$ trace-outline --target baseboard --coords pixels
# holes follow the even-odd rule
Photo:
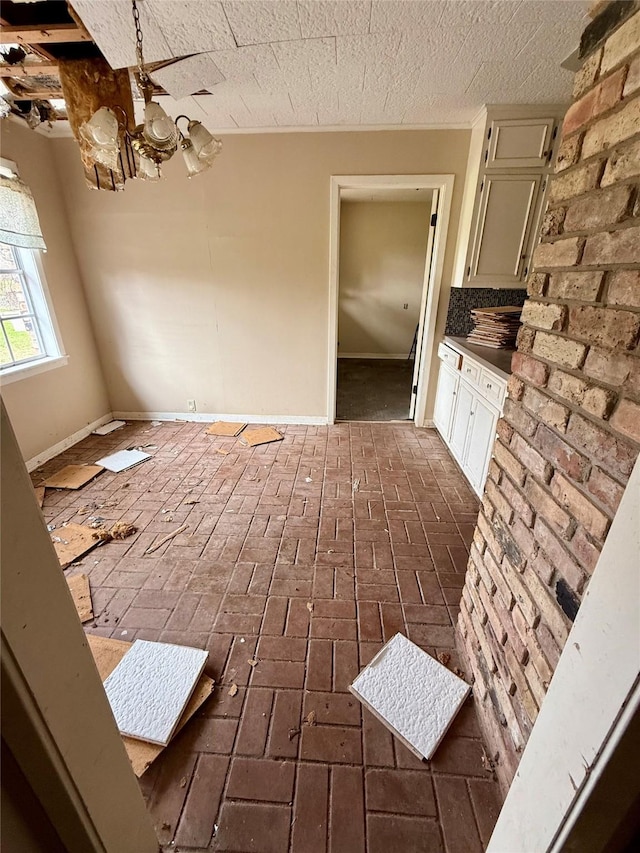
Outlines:
[[[108,413],[42,452],[36,456],[24,462],[28,471],[31,472],[57,455],[85,438],[94,431],[98,427],[110,422],[113,418],[112,413]]]
[[[173,412],[132,412],[116,411],[111,415],[115,419],[128,420],[132,421],[143,420],[205,422],[211,422],[220,420],[238,423],[297,425],[325,425],[329,422],[326,416],[261,415],[254,415],[219,413],[207,413],[191,412],[187,413]]]
[[[387,354],[375,353],[338,353],[338,359],[344,358],[347,359],[365,359],[369,360],[374,359],[380,359],[387,360],[391,359],[404,360],[409,360],[407,353],[391,353]]]

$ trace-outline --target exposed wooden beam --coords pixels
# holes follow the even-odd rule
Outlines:
[[[91,41],[91,38],[86,31],[74,24],[57,24],[46,27],[28,26],[3,26],[0,32],[0,43],[5,44],[15,43],[24,45],[65,43]]]
[[[8,65],[9,64],[0,65],[0,77],[11,77],[15,78],[28,77],[26,78],[48,75],[58,76],[58,62],[44,62],[42,63],[35,63]]]
[[[62,99],[64,96],[62,90],[45,89],[43,90],[25,91],[18,93],[14,92],[14,97],[23,100],[48,100],[52,98],[57,99]]]

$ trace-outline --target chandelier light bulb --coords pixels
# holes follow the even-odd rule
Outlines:
[[[211,160],[200,158],[196,152],[195,147],[190,139],[183,139],[181,144],[183,155],[189,178],[209,168],[211,164]]]
[[[213,159],[220,151],[222,147],[222,142],[214,137],[199,121],[191,120],[188,126],[188,130],[193,147],[198,157],[202,159]]]
[[[160,148],[170,148],[176,145],[178,136],[176,127],[174,121],[169,117],[161,106],[152,101],[145,106],[144,132],[144,136],[151,145]]]
[[[138,172],[137,177],[147,181],[157,181],[160,179],[161,175],[159,166],[152,160],[150,158],[143,155],[139,155]]]
[[[100,107],[89,120],[81,125],[79,129],[80,136],[88,146],[88,152],[93,161],[111,169],[117,169],[119,152],[119,128],[117,119],[113,111],[106,107]]]

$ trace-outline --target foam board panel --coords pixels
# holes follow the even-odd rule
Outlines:
[[[396,634],[361,672],[350,687],[352,693],[419,757],[427,759],[431,758],[471,690],[469,685],[401,634]]]
[[[101,465],[108,470],[115,473],[123,471],[141,463],[151,458],[150,454],[145,453],[137,450],[122,450],[101,459],[95,464]]]
[[[170,644],[137,640],[104,682],[104,687],[119,729],[123,735],[161,745],[167,745],[192,694],[206,663],[208,651]]]

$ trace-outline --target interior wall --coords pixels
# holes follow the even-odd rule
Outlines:
[[[70,139],[52,140],[57,168],[62,177],[68,213],[113,409],[118,412],[185,412],[190,398],[203,413],[326,418],[329,309],[329,200],[331,175],[452,173],[456,176],[440,306],[439,333],[444,327],[458,219],[470,134],[467,129],[394,132],[246,134],[225,137],[222,154],[211,170],[189,181],[179,156],[165,166],[165,178],[157,184],[132,182],[119,194],[91,192],[85,187],[76,144]]]
[[[3,385],[2,394],[25,460],[33,458],[110,412],[110,406],[71,238],[65,207],[62,201],[60,177],[54,162],[50,140],[21,126],[8,121],[1,121],[2,156],[16,162],[21,177],[33,192],[47,249],[42,255],[42,263],[68,361],[66,365]]]
[[[420,305],[424,282],[425,262],[431,204],[426,202],[357,202],[343,201],[341,205],[338,322],[338,356],[352,355],[395,356],[407,357],[419,319]]]

